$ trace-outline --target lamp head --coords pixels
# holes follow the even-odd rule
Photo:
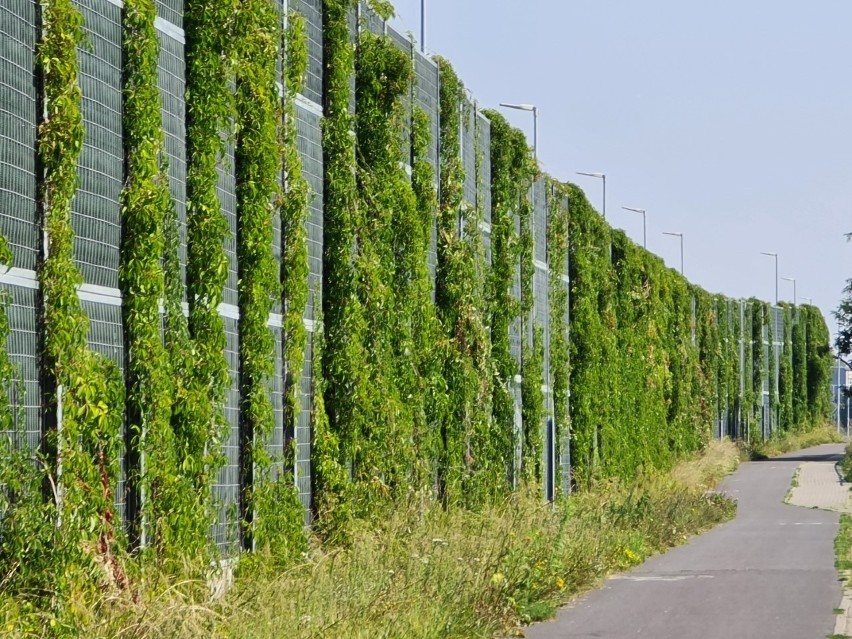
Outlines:
[[[517,104],[509,103],[500,103],[501,108],[502,107],[525,111],[535,111],[538,109],[535,105],[524,103]]]

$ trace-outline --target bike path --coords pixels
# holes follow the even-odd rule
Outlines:
[[[745,463],[718,488],[739,502],[736,518],[662,555],[653,557],[632,571],[609,578],[602,588],[587,594],[559,612],[556,620],[531,626],[525,634],[530,639],[596,638],[617,639],[643,637],[658,639],[825,639],[835,628],[835,608],[841,600],[841,586],[834,565],[833,542],[838,530],[839,514],[783,504],[796,468],[804,462],[834,462],[842,457],[844,445],[832,444],[812,448],[765,461]]]

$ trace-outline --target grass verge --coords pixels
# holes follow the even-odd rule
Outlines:
[[[847,445],[843,459],[838,463],[843,481],[852,483],[852,443]]]
[[[806,448],[829,443],[841,443],[847,440],[832,427],[827,425],[806,432],[790,431],[784,431],[780,435],[774,436],[765,442],[747,446],[745,450],[745,457],[754,460],[762,460]]]
[[[840,527],[835,542],[835,563],[844,592],[848,593],[850,587],[849,580],[852,573],[852,516],[844,513],[840,518]],[[850,612],[842,608],[838,608],[834,610],[838,618],[837,628],[849,629],[850,625]],[[849,635],[845,633],[836,633],[829,635],[829,639],[849,639]],[[847,449],[847,459],[850,453]]]
[[[169,581],[155,575],[136,597],[104,597],[94,609],[78,611],[78,617],[87,621],[76,631],[87,637],[147,637],[311,638],[318,637],[410,639],[429,638],[488,638],[516,631],[522,624],[552,616],[557,606],[599,583],[608,573],[624,570],[733,516],[735,503],[707,490],[738,465],[738,448],[730,442],[713,442],[701,457],[684,462],[667,475],[639,474],[633,482],[610,481],[549,506],[529,494],[517,494],[500,505],[477,512],[445,512],[431,503],[411,503],[380,523],[354,530],[348,548],[330,550],[317,546],[299,564],[282,573],[264,568],[263,557],[254,556],[242,562],[228,595],[213,602],[203,580]],[[9,623],[9,601],[0,598],[0,618]]]

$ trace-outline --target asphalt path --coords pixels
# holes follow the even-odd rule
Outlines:
[[[841,599],[841,587],[834,565],[833,542],[838,529],[839,514],[783,504],[794,470],[803,462],[840,460],[843,445],[824,445],[766,461],[745,463],[719,487],[739,502],[736,518],[662,555],[654,557],[632,571],[608,579],[604,585],[559,612],[555,620],[530,627],[525,635],[531,639],[596,638],[616,639],[642,637],[653,639],[822,639],[834,632],[835,610]]]

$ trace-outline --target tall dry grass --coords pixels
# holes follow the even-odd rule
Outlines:
[[[94,637],[157,638],[163,637],[304,638],[336,637],[358,639],[487,638],[513,631],[526,622],[549,617],[558,605],[597,584],[606,575],[641,563],[644,559],[731,517],[735,506],[729,501],[706,490],[737,465],[738,449],[728,442],[711,444],[704,455],[683,463],[667,476],[641,474],[632,482],[610,481],[550,505],[529,493],[514,494],[501,504],[478,512],[446,512],[431,502],[414,501],[382,521],[354,529],[348,547],[331,550],[316,545],[299,564],[281,573],[266,569],[263,557],[254,556],[240,565],[233,586],[225,597],[215,602],[203,580],[170,582],[155,574],[143,581],[140,598],[106,597],[77,615],[86,623],[80,635]],[[9,608],[0,601],[0,614]]]
[[[784,431],[774,435],[768,440],[747,448],[750,459],[765,459],[819,445],[831,443],[842,443],[847,440],[838,432],[835,426],[827,424],[804,432],[794,431]]]

